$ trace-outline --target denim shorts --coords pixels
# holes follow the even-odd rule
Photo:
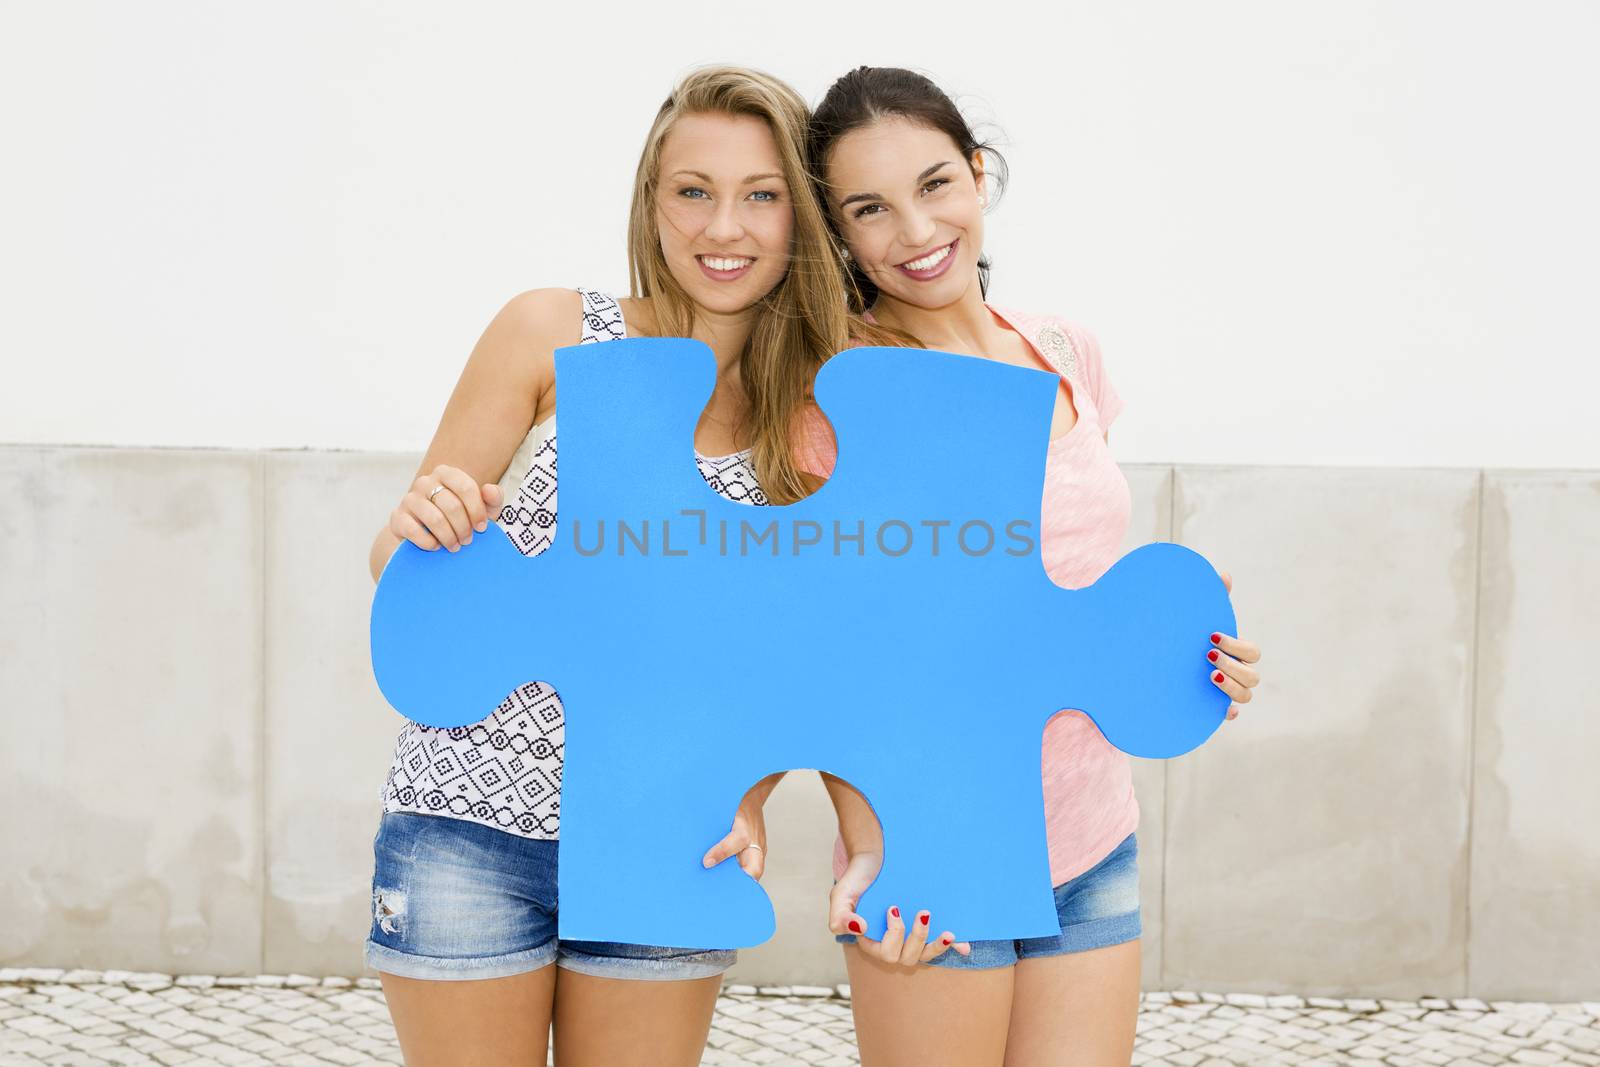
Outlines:
[[[698,979],[721,974],[735,962],[737,951],[678,948],[557,939],[557,841],[530,839],[467,820],[418,813],[384,812],[375,838],[371,928],[365,946],[365,962],[375,970],[409,978],[444,980],[470,980],[503,977],[539,969],[553,962],[572,971],[599,977],[652,980]]]
[[[963,956],[951,948],[926,965],[957,969],[989,969],[1013,965],[1020,960],[1082,952],[1138,939],[1142,933],[1136,835],[1130,834],[1108,855],[1088,871],[1054,888],[1060,931],[1058,935],[1015,940],[972,940],[970,956]],[[835,936],[840,943],[852,943],[858,939],[852,933]]]

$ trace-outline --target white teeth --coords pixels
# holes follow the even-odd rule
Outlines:
[[[728,271],[740,269],[754,261],[748,258],[722,258],[706,256],[701,256],[701,260],[711,269],[721,271]]]
[[[916,271],[922,271],[930,269],[944,260],[952,248],[948,245],[921,259],[909,262],[903,265],[908,269]]]

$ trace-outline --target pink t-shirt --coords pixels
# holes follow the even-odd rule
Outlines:
[[[1041,550],[1046,573],[1060,586],[1077,589],[1092,584],[1116,562],[1130,522],[1131,500],[1128,484],[1102,436],[1123,408],[1122,400],[1104,372],[1098,341],[1086,328],[1062,318],[1021,313],[989,306],[992,313],[1025,338],[1044,369],[1056,370],[1066,380],[1078,418],[1070,430],[1049,443],[1041,512]],[[1042,741],[1042,778],[1052,884],[1057,886],[1089,870],[1135,830],[1139,817],[1128,756],[1111,745],[1082,711],[1064,709],[1047,722]],[[824,478],[831,475],[837,450],[831,429],[819,410],[808,409],[797,443],[796,458],[801,468]],[[835,847],[834,876],[842,875],[847,858],[841,840]]]

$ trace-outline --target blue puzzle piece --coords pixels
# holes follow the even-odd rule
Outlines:
[[[560,349],[555,355],[561,407],[559,536],[544,554],[525,559],[505,537],[480,536],[456,554],[399,546],[375,591],[371,631],[375,676],[389,703],[419,724],[446,727],[481,721],[517,686],[540,679],[557,689],[567,713],[559,876],[561,937],[703,948],[755,946],[771,936],[775,921],[767,895],[732,862],[707,871],[699,863],[750,784],[773,771],[813,767],[843,777],[867,795],[885,830],[884,868],[857,910],[880,917],[889,904],[932,911],[939,925],[969,939],[1040,937],[1059,932],[1050,885],[1040,768],[1042,727],[1061,708],[1083,709],[1114,745],[1138,757],[1169,758],[1201,744],[1223,720],[1229,699],[1208,681],[1206,634],[1236,631],[1227,592],[1209,562],[1177,544],[1150,544],[1125,556],[1092,586],[1073,592],[1053,585],[1040,562],[1038,534],[1046,445],[1058,378],[1043,372],[918,348],[855,348],[833,358],[817,376],[816,398],[835,426],[840,451],[831,481],[808,499],[786,507],[754,508],[720,498],[695,472],[691,436],[716,374],[710,350],[695,340],[652,338]]]

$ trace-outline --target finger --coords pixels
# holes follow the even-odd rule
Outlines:
[[[1218,670],[1211,670],[1210,677],[1212,684],[1223,690],[1234,702],[1242,704],[1250,701],[1252,692]]]
[[[435,470],[435,478],[455,495],[462,506],[468,526],[468,532],[466,540],[470,540],[470,531],[481,531],[486,528],[487,515],[479,484],[474,478],[457,468],[441,466]]]
[[[1259,662],[1260,657],[1259,648],[1253,643],[1219,632],[1213,632],[1210,636],[1211,644],[1242,662],[1249,663]]]
[[[705,868],[711,868],[740,852],[748,842],[748,836],[740,829],[735,828],[728,833],[707,852],[703,858],[702,863]]]
[[[945,931],[926,946],[924,950],[920,961],[925,963],[942,955],[955,945],[954,935],[949,931]]]
[[[420,548],[430,551],[438,550],[442,544],[412,515],[403,509],[397,509],[391,517],[391,531]]]
[[[1230,572],[1219,572],[1219,575],[1225,587],[1225,589],[1231,596],[1232,588],[1232,581]]]
[[[891,907],[888,911],[886,932],[879,945],[879,956],[887,962],[894,963],[900,961],[906,933],[905,927],[899,907]]]
[[[443,509],[448,490],[442,479],[453,469],[445,465],[439,465],[430,473],[420,474],[416,477],[400,506],[414,516],[445,548],[453,550],[460,545],[462,532],[450,523]]]
[[[920,960],[928,939],[931,914],[925,910],[917,913],[916,918],[911,924],[899,957],[901,963],[908,966],[916,964]]]
[[[1207,658],[1211,664],[1246,688],[1252,688],[1259,683],[1259,672],[1229,655],[1215,648],[1207,653]]]
[[[459,495],[457,486],[441,479],[442,491],[433,494],[430,486],[431,502],[442,511],[452,526],[462,545],[469,544],[472,539],[473,526],[463,497]],[[476,497],[478,492],[476,484],[469,479],[466,484],[470,487],[466,491],[469,497]],[[446,472],[446,477],[456,481],[458,473]]]
[[[748,845],[739,852],[739,866],[752,878],[759,881],[764,872],[765,850]]]
[[[1225,721],[1231,721],[1235,719],[1239,716],[1239,706],[1231,703],[1225,717]]]
[[[454,552],[460,548],[460,536],[455,527],[438,505],[428,500],[426,489],[421,491],[414,489],[402,500],[402,507],[448,550]],[[436,495],[434,499],[442,502],[446,496],[451,496],[447,490]]]

